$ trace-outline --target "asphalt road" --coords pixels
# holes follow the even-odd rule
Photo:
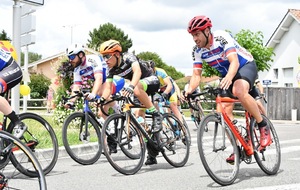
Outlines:
[[[103,154],[96,164],[85,166],[80,165],[75,162],[67,155],[61,154],[56,166],[52,172],[46,176],[48,190],[61,190],[70,189],[74,190],[107,189],[124,189],[128,190],[147,189],[202,189],[226,189],[230,190],[239,189],[270,189],[274,190],[281,189],[300,189],[300,124],[282,121],[280,122],[274,122],[280,141],[281,146],[282,158],[280,169],[277,175],[271,176],[267,176],[259,167],[255,162],[250,164],[241,163],[239,174],[235,183],[229,186],[222,187],[214,182],[208,175],[202,166],[197,147],[197,138],[194,123],[188,122],[191,130],[192,138],[192,144],[188,163],[183,168],[174,168],[167,163],[162,156],[158,156],[158,164],[151,166],[143,166],[137,174],[129,176],[122,175],[112,168]]]

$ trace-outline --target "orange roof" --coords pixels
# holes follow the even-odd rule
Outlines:
[[[296,9],[289,9],[289,12],[295,16],[299,21],[300,19],[300,10]]]

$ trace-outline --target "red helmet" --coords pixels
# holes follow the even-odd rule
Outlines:
[[[187,29],[189,33],[191,33],[198,30],[202,31],[209,27],[213,27],[212,26],[211,20],[207,17],[202,15],[200,16],[196,16],[192,19],[191,20],[188,25],[188,29]]]

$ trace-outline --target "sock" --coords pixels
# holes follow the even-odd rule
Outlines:
[[[19,118],[13,110],[11,113],[6,116],[11,120],[11,122],[15,124],[19,122]]]
[[[157,111],[155,107],[156,106],[153,106],[148,109],[149,113],[157,112]]]
[[[259,128],[264,127],[268,124],[267,123],[264,119],[259,123],[258,122],[258,126]]]

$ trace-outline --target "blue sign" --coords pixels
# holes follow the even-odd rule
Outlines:
[[[271,85],[271,80],[263,80],[263,85]]]

